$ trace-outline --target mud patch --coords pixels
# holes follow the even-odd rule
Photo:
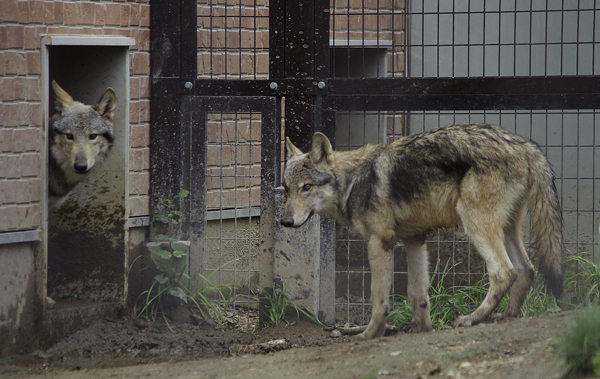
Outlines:
[[[362,378],[369,374],[373,377],[408,378],[560,378],[562,373],[562,361],[555,345],[556,338],[564,330],[573,313],[566,312],[534,318],[523,318],[506,322],[418,334],[401,333],[369,341],[362,341],[355,337],[332,338],[331,333],[304,319],[295,320],[291,325],[281,324],[253,333],[243,333],[236,330],[221,331],[207,326],[179,323],[173,326],[175,333],[170,332],[165,325],[138,325],[130,319],[101,320],[61,341],[46,352],[3,360],[0,366],[0,377],[15,378],[36,374],[50,378],[89,378],[120,377],[129,378],[200,377],[223,378],[241,377],[248,378]],[[280,340],[271,349],[268,341]],[[250,354],[254,348],[264,354]],[[236,354],[234,358],[229,354],[232,348]]]

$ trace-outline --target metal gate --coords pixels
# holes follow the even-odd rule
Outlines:
[[[555,167],[563,207],[565,247],[570,251],[595,251],[598,244],[600,197],[600,170],[595,163],[600,139],[595,131],[600,93],[598,34],[600,18],[594,1],[496,1],[312,0],[306,1],[266,0],[185,0],[178,2],[152,1],[152,51],[151,208],[184,188],[193,190],[191,199],[183,199],[180,204],[191,217],[180,224],[180,237],[195,241],[190,266],[195,270],[216,270],[243,251],[257,247],[257,257],[245,256],[243,265],[223,269],[224,280],[232,280],[246,292],[255,284],[271,288],[273,275],[271,244],[273,219],[272,192],[280,183],[281,131],[305,151],[315,130],[325,133],[340,149],[351,149],[368,142],[388,142],[400,136],[446,124],[476,122],[494,123],[538,142]],[[342,228],[321,230],[323,239],[337,234],[335,292],[336,318],[362,323],[368,317],[369,273],[363,241]],[[459,228],[431,234],[428,248],[435,261],[458,263],[451,279],[460,284],[483,272],[482,264]],[[405,293],[406,267],[402,259],[395,259],[394,293]],[[239,125],[250,125],[259,118],[260,139],[240,138]],[[206,228],[207,223],[218,223],[212,236]],[[254,234],[252,225],[259,217],[259,233]],[[209,136],[211,122],[215,123],[217,134]],[[252,197],[260,187],[260,202]],[[219,258],[207,258],[214,251],[219,252]],[[248,161],[240,160],[247,150]],[[241,219],[248,228],[241,231]]]

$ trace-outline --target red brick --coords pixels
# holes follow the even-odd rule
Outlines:
[[[94,25],[98,26],[102,26],[105,25],[106,8],[106,4],[102,3],[94,3],[94,11],[95,9],[94,18]]]
[[[120,25],[120,4],[115,4],[108,3],[106,4],[105,21],[105,25],[109,25],[116,26]]]
[[[140,77],[140,98],[151,98],[151,91],[150,78],[147,76],[143,77]]]
[[[41,169],[40,160],[40,154],[34,153],[36,154],[25,154],[21,155],[21,177],[39,177]]]
[[[26,55],[26,62],[27,74],[30,75],[38,75],[41,73],[40,62],[40,52],[38,51],[34,51],[32,52],[27,52]]]
[[[129,178],[130,190],[130,194],[144,195],[149,193],[150,181],[150,177],[148,172],[143,172],[139,173],[130,173]]]
[[[41,104],[38,102],[28,102],[27,105],[28,109],[27,114],[27,118],[25,124],[26,125],[28,125],[32,127],[36,127],[40,126],[41,116]]]
[[[142,171],[144,168],[144,155],[143,150],[139,149],[132,149],[130,150],[129,161],[129,170],[132,171]]]
[[[134,197],[130,197],[129,202],[129,213],[130,211],[129,217],[148,215],[149,213],[149,196],[136,196]]]
[[[149,122],[150,120],[150,101],[148,100],[140,100],[140,122]]]
[[[17,110],[17,104],[11,103],[4,103],[4,113],[3,117],[4,125],[7,126],[11,127],[15,127],[19,125],[19,116]]]
[[[129,26],[130,12],[130,8],[129,4],[122,4],[120,7],[120,25],[123,26]]]
[[[22,24],[26,24],[29,23],[29,17],[30,19],[29,10],[29,2],[27,1],[19,1],[18,4],[18,14],[19,12],[18,18],[18,22]]]
[[[20,181],[16,181],[16,203],[21,204],[28,203],[31,201],[30,190],[30,185],[28,180],[18,180]]]
[[[78,4],[79,6],[79,24],[92,25],[94,25],[95,21],[94,20],[94,10],[95,8],[94,3],[84,2]]]
[[[64,4],[64,24],[67,25],[76,25],[80,23],[79,20],[79,11],[78,13],[79,8],[77,3],[70,3],[68,2]]]
[[[145,27],[149,27],[150,25],[150,5],[141,5],[140,8],[140,26]]]
[[[29,2],[29,22],[31,23],[35,23],[40,24],[44,22],[45,14],[45,10],[43,1],[38,1],[34,0]]]
[[[149,75],[149,53],[134,53],[132,61],[133,67],[133,75]]]
[[[20,160],[20,156],[18,155],[7,155],[9,156],[4,156],[5,159],[3,159],[5,164],[6,171],[4,176],[7,178],[19,178],[20,176],[20,166],[19,162]]]
[[[26,26],[24,30],[24,48],[28,50],[32,50],[36,49],[36,27],[34,26]]]
[[[8,48],[12,48],[21,49],[24,47],[24,25],[10,25],[6,27],[6,35],[7,41],[6,43]]]
[[[130,124],[138,124],[140,119],[139,102],[137,101],[130,101],[129,106],[129,120]]]
[[[131,4],[130,7],[130,16],[129,25],[132,26],[139,26],[140,22],[140,5],[138,4]]]
[[[130,141],[130,145],[132,148],[137,147],[144,147],[149,145],[149,125],[132,125],[131,128]]]
[[[15,86],[16,78],[2,78],[0,82],[0,93],[2,96],[3,101],[11,101],[15,100]]]
[[[16,203],[17,197],[17,180],[7,180],[0,183],[0,204],[12,204]]]
[[[54,23],[54,2],[45,2],[43,3],[44,9],[44,22],[46,25],[50,25]]]
[[[4,53],[7,55],[7,59],[6,74],[26,75],[26,54],[19,52],[10,52],[10,51]]]
[[[2,0],[1,4],[0,13],[0,22],[19,22],[19,6],[17,0]]]
[[[0,25],[0,49],[2,49],[3,50],[8,48],[8,47],[7,38],[8,40],[7,33],[7,26],[3,25]]]
[[[62,24],[64,19],[64,6],[62,2],[54,2],[54,24]]]
[[[38,178],[30,178],[29,180],[28,178],[29,201],[32,202],[41,202],[42,191],[41,184],[41,180]],[[35,221],[37,217],[34,217],[32,222],[38,222],[40,221]]]
[[[30,101],[37,101],[41,100],[40,93],[39,78],[24,78],[24,99]]]
[[[12,147],[12,139],[13,129],[5,128],[0,128],[0,152],[7,152],[11,151]]]
[[[150,30],[146,29],[139,29],[138,32],[138,41],[136,41],[138,46],[138,50],[143,51],[150,51]]]
[[[19,153],[29,151],[36,151],[38,143],[39,137],[39,132],[37,129],[29,128],[18,128],[13,131],[13,152],[17,152]]]
[[[14,79],[14,100],[24,100],[24,82],[22,77],[19,77]]]
[[[131,77],[130,80],[130,98],[132,101],[140,98],[139,93],[140,95],[140,78],[138,77]]]

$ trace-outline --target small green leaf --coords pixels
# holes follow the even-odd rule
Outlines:
[[[168,251],[161,249],[155,249],[153,248],[149,250],[151,251],[151,252],[161,257],[162,258],[167,260],[171,258],[172,254]]]
[[[172,254],[174,256],[172,257],[181,258],[187,255],[187,252],[182,250],[174,250]]]
[[[161,284],[163,284],[167,283],[168,279],[164,276],[160,274],[159,274],[154,277],[154,279],[155,281]]]
[[[188,245],[182,242],[174,242],[176,243],[172,243],[171,246],[173,250],[179,250],[185,252],[188,250]]]
[[[174,196],[176,197],[174,198],[184,198],[188,196],[189,192],[188,190],[184,189],[178,194]]]

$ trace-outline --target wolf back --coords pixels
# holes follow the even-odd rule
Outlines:
[[[281,224],[290,227],[300,227],[313,213],[334,215],[338,221],[349,225],[368,240],[369,261],[372,273],[371,296],[373,315],[363,337],[370,338],[381,335],[384,329],[391,281],[391,254],[395,244],[400,241],[406,246],[408,266],[408,293],[413,309],[412,331],[431,331],[427,290],[429,284],[425,241],[427,234],[436,228],[461,224],[485,261],[490,275],[490,289],[482,305],[470,315],[462,316],[455,322],[458,327],[472,325],[492,317],[505,318],[517,316],[533,278],[534,268],[523,246],[521,225],[528,209],[532,219],[532,230],[539,268],[549,287],[557,297],[562,291],[561,215],[552,171],[545,157],[533,142],[490,125],[476,124],[448,126],[402,138],[389,145],[367,145],[357,150],[341,152],[334,151],[325,135],[316,132],[308,153],[304,154],[287,139],[287,160],[283,181],[287,197]],[[491,316],[498,302],[512,285],[511,297],[506,311],[501,315]]]

